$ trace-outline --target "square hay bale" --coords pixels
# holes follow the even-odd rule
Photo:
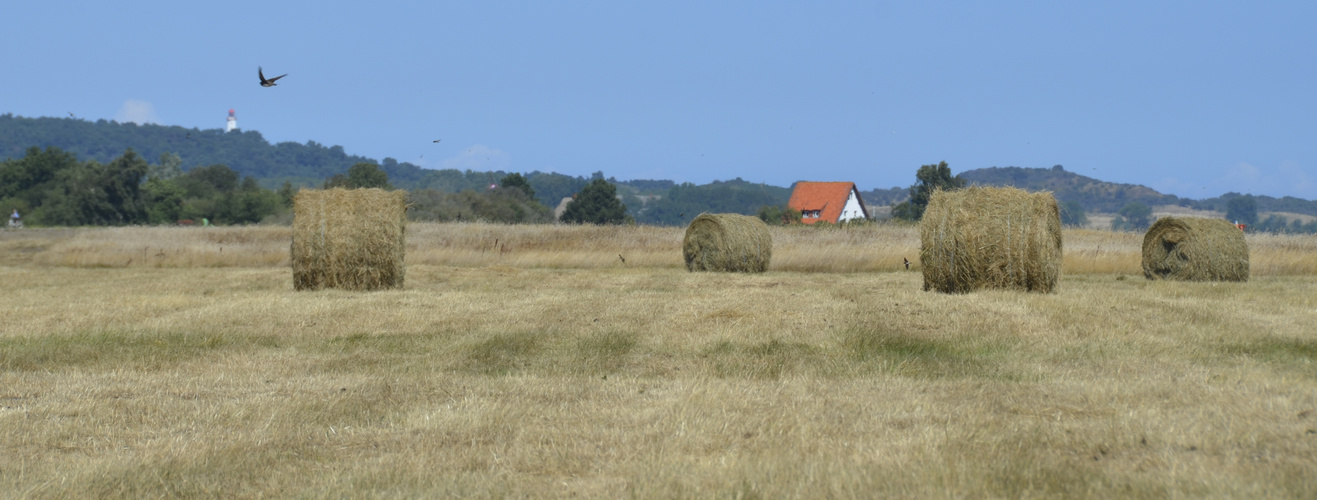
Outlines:
[[[1225,219],[1163,217],[1154,223],[1145,234],[1142,251],[1142,266],[1146,278],[1151,280],[1164,279],[1186,281],[1247,281],[1250,275],[1249,252],[1243,231]]]
[[[696,217],[687,228],[683,243],[683,253],[688,271],[763,272],[767,270],[772,252],[772,241],[767,225],[758,218],[739,214],[715,214],[703,213]]]
[[[377,189],[348,189],[336,188],[327,190],[301,190],[294,198],[294,215],[291,254],[294,288],[298,290],[317,290],[323,288],[335,288],[351,290],[372,290],[403,287],[404,277],[406,192]]]
[[[1045,293],[1055,291],[1062,260],[1062,239],[1058,205],[1050,192],[1031,193],[1020,189],[975,186],[963,190],[934,192],[920,224],[921,246],[920,255],[924,278],[924,289],[950,293],[964,293],[984,289],[1011,289]]]

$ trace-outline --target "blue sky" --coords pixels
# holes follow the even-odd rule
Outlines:
[[[7,2],[0,10],[4,76],[0,78],[0,111],[23,116],[64,116],[221,129],[228,109],[235,108],[240,128],[259,131],[272,142],[311,140],[373,158],[391,157],[431,168],[554,172],[587,176],[596,170],[621,179],[659,178],[700,183],[736,178],[785,186],[797,180],[854,181],[863,189],[910,185],[918,165],[946,160],[955,172],[991,166],[1056,166],[1104,180],[1140,184],[1198,199],[1230,191],[1317,198],[1317,2],[333,2],[48,2]],[[258,65],[270,76],[289,73],[274,89],[257,85]]]

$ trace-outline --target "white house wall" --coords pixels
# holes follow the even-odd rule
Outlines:
[[[851,189],[849,193],[847,201],[839,218],[839,222],[854,219],[861,219],[865,218],[863,209],[855,192],[855,189]]]

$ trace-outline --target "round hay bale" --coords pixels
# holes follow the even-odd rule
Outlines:
[[[348,189],[337,188],[328,190],[300,190],[294,198],[291,255],[294,286],[295,290],[315,290],[323,288],[335,288],[353,290],[370,290],[403,287],[404,277],[406,192],[377,189]]]
[[[974,186],[963,190],[934,192],[920,223],[921,247],[920,255],[925,289],[949,293],[964,293],[982,289],[1012,289],[1046,293],[1055,291],[1062,261],[1062,238],[1058,204],[1049,192],[1032,193],[1018,189]]]
[[[1145,234],[1142,250],[1142,265],[1146,278],[1151,280],[1164,279],[1187,281],[1247,281],[1249,277],[1249,250],[1242,230],[1224,219],[1163,217],[1154,223]]]
[[[703,213],[694,219],[687,228],[683,243],[683,252],[687,269],[691,271],[762,272],[767,271],[772,251],[772,241],[767,225],[758,218],[737,214],[713,214]]]

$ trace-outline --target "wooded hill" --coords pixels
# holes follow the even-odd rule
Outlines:
[[[486,191],[491,181],[505,177],[507,171],[431,170],[387,157],[380,161],[346,153],[342,146],[325,146],[310,140],[304,144],[285,142],[270,144],[258,131],[207,129],[62,118],[27,118],[4,114],[0,116],[0,160],[21,158],[30,147],[57,147],[83,161],[112,162],[130,148],[140,157],[153,160],[165,153],[178,154],[185,172],[199,167],[225,165],[242,177],[251,177],[268,189],[276,189],[288,181],[294,186],[318,186],[332,176],[346,172],[354,163],[377,163],[395,187],[411,190],[434,190],[443,192]],[[735,179],[699,185],[662,180],[619,180],[611,178],[636,222],[651,224],[681,224],[703,211],[754,214],[764,205],[785,205],[792,189]],[[967,170],[959,174],[971,184],[1009,185],[1031,190],[1051,190],[1061,202],[1076,201],[1085,211],[1115,213],[1131,201],[1150,205],[1179,205],[1201,209],[1224,211],[1225,204],[1239,192],[1202,200],[1185,199],[1160,193],[1144,186],[1106,182],[1068,171],[1059,165],[1049,168],[996,167]],[[605,175],[597,171],[591,178],[536,171],[524,175],[535,192],[535,199],[550,208],[581,190],[591,179]],[[908,199],[907,183],[913,183],[917,165],[911,165],[908,178],[892,179],[896,187],[861,190],[861,195],[869,206],[886,206]],[[1317,215],[1317,202],[1289,197],[1254,196],[1259,210]]]
[[[1072,201],[1078,202],[1086,211],[1115,213],[1128,203],[1137,202],[1150,206],[1179,204],[1180,199],[1173,195],[1165,195],[1145,186],[1106,182],[1064,170],[1063,166],[1057,165],[1049,168],[993,167],[964,171],[960,175],[969,185],[1012,186],[1033,191],[1050,190],[1059,202]]]
[[[1052,191],[1059,202],[1073,201],[1079,203],[1088,212],[1116,213],[1128,203],[1137,202],[1148,206],[1177,205],[1201,210],[1226,211],[1226,204],[1232,199],[1246,195],[1235,192],[1230,192],[1217,197],[1196,200],[1163,193],[1141,185],[1106,182],[1066,170],[1060,164],[1049,168],[997,167],[968,170],[959,175],[970,184],[1001,186],[1012,186],[1034,191],[1043,190]],[[1287,212],[1317,216],[1317,202],[1293,197],[1276,198],[1264,195],[1250,195],[1256,200],[1258,212]]]

